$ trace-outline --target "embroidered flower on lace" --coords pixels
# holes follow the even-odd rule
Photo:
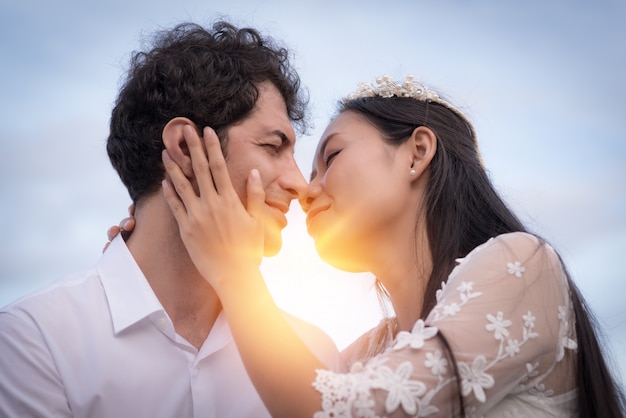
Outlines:
[[[523,267],[519,261],[515,261],[514,263],[509,262],[508,264],[507,262],[508,273],[517,277],[517,278],[521,278],[523,273],[525,272],[525,267]]]
[[[505,350],[510,357],[512,357],[516,355],[516,354],[520,352],[520,344],[518,340],[514,339],[508,339],[508,344]]]
[[[503,340],[504,338],[509,336],[509,332],[506,328],[512,325],[512,321],[503,319],[503,314],[500,310],[495,317],[491,314],[487,314],[487,318],[491,323],[486,325],[486,330],[494,332],[494,337],[498,340]]]
[[[314,418],[346,417],[350,416],[349,410],[349,403],[345,402],[350,398],[349,386],[348,382],[354,375],[339,375],[326,370],[316,370],[317,377],[312,386],[322,394],[322,406],[323,412],[319,412],[315,413]]]
[[[414,416],[423,417],[429,416],[435,414],[439,412],[439,408],[435,406],[430,404],[433,398],[438,392],[439,385],[437,390],[430,390],[422,399],[417,401],[418,403],[418,413]]]
[[[577,342],[567,337],[565,337],[560,341],[562,341],[561,346],[562,348],[559,349],[559,352],[564,351],[565,348],[573,350],[577,350]],[[562,359],[564,355],[564,352],[563,355],[558,356],[558,360]]]
[[[402,362],[399,366],[386,365],[391,362],[389,357],[384,355],[375,356],[364,365],[360,362],[358,367],[354,367],[350,374],[338,374],[323,370],[318,371],[313,387],[322,394],[322,406],[323,412],[316,413],[315,418],[339,418],[355,416],[373,418],[378,418],[375,412],[376,402],[372,390],[379,389],[387,392],[384,405],[385,415],[393,412],[401,407],[407,415],[423,417],[438,413],[438,407],[430,404],[435,396],[445,386],[456,380],[454,376],[446,376],[447,367],[448,363],[440,350],[426,353],[425,363],[439,382],[433,387],[428,388],[423,382],[411,379],[414,372],[414,365],[409,361]]]
[[[533,328],[536,318],[529,310],[528,313],[524,315],[523,314],[524,326],[526,327]]]
[[[565,349],[577,350],[577,343],[574,339],[570,338],[569,332],[568,311],[566,306],[558,306],[558,317],[561,323],[559,334],[559,342],[557,350],[557,354],[556,358],[557,362],[562,360],[565,355]]]
[[[546,389],[544,385],[545,384],[539,384],[533,388],[529,389],[529,393],[536,396],[544,398],[553,396],[554,395],[554,391],[550,389]]]
[[[424,363],[426,367],[430,369],[433,375],[440,377],[446,374],[448,362],[446,358],[443,357],[441,350],[437,350],[433,352],[427,352],[425,356],[426,358]]]
[[[438,330],[436,327],[427,327],[422,319],[419,319],[414,325],[410,333],[405,331],[399,332],[396,338],[396,342],[392,349],[398,350],[408,346],[414,349],[418,349],[424,346],[424,341],[433,337],[437,334]]]
[[[530,363],[526,363],[526,374],[523,376],[518,385],[511,393],[518,393],[526,391],[529,388],[526,384],[531,378],[536,377],[539,373],[537,370],[540,362],[536,362],[532,364]]]
[[[443,308],[443,314],[447,316],[453,316],[461,310],[460,306],[456,303],[450,303],[452,304],[445,305]]]
[[[436,291],[436,299],[437,303],[441,302],[446,286],[446,283],[444,282],[441,283],[441,288]]]
[[[359,393],[354,403],[355,411],[357,417],[370,418],[380,418],[374,412],[375,405],[375,401],[368,394],[364,393]]]
[[[534,362],[536,363],[528,363],[526,364],[527,374],[528,377],[533,377],[537,376],[539,372],[538,373],[539,362]]]
[[[373,388],[386,389],[388,393],[385,404],[385,408],[388,413],[393,413],[400,405],[406,413],[413,416],[417,411],[418,406],[416,399],[426,393],[426,385],[420,381],[410,380],[411,375],[413,371],[413,364],[408,361],[404,361],[394,372],[389,368],[384,366],[379,368],[377,371],[380,377],[378,381],[373,384]]]
[[[450,364],[441,350],[425,351],[421,374],[428,370],[438,382],[428,387],[413,376],[413,367],[420,367],[407,362],[397,365],[393,359],[403,358],[383,355],[376,356],[363,365],[356,365],[349,376],[338,375],[334,378],[319,374],[314,386],[322,393],[324,411],[315,418],[358,416],[375,417],[377,409],[379,414],[385,415],[402,408],[405,413],[420,416],[439,413],[437,406],[429,404],[444,386],[454,383],[456,379],[450,372]],[[498,347],[496,353],[488,353],[457,362],[462,396],[472,395],[479,402],[486,402],[488,390],[496,385],[492,368],[506,359],[519,356],[527,342],[540,336],[535,330],[537,319],[530,310],[509,321],[501,310],[484,317],[486,331],[492,333]],[[425,324],[434,325],[440,320],[457,314],[469,301],[482,295],[471,281],[457,283],[451,280],[452,274],[437,293],[437,304],[426,321],[419,320],[410,332],[399,333],[390,351],[422,349],[426,344],[425,340],[435,337],[438,330]],[[512,393],[526,392],[530,390],[538,396],[552,396],[554,392],[541,386],[545,375],[539,373],[540,362],[525,363],[525,373]],[[575,349],[576,345],[570,323],[572,314],[570,306],[561,306],[556,313],[562,324],[559,336],[560,342],[558,356],[562,357],[565,349]],[[519,262],[501,263],[502,275],[509,274],[519,278],[524,274],[526,268]],[[481,249],[483,245],[470,253],[454,268],[462,273],[465,268],[464,264]],[[466,410],[467,417],[480,411],[469,404]],[[384,404],[379,405],[375,400],[387,391],[387,398],[383,396]],[[408,355],[400,352],[400,356]]]
[[[486,373],[485,371],[488,366],[487,362],[484,356],[481,355],[475,358],[471,366],[464,362],[459,362],[458,364],[461,383],[462,395],[467,396],[473,392],[476,399],[481,402],[485,402],[486,398],[484,391],[484,389],[492,388],[495,382],[492,376]]]
[[[432,323],[447,317],[453,316],[461,310],[462,306],[472,299],[482,295],[482,293],[473,291],[473,282],[462,282],[456,289],[459,295],[460,303],[453,302],[449,304],[445,304],[445,299],[446,283],[444,282],[441,287],[441,289],[437,291],[437,304],[428,316],[428,320]]]
[[[477,408],[474,406],[470,406],[466,408],[465,409],[465,418],[475,418],[476,416],[476,412]]]
[[[350,373],[358,373],[362,371],[364,366],[363,367],[363,363],[359,361],[357,361],[351,366],[350,371]]]
[[[526,374],[525,374],[516,388],[512,390],[513,395],[514,394],[527,391],[532,387],[536,386],[537,382],[537,379],[533,379],[540,375],[538,370],[539,362],[532,363],[534,364],[528,363],[526,365]],[[539,377],[538,380],[541,381],[542,377]]]
[[[471,282],[463,282],[457,287],[457,291],[462,294],[467,293],[471,293],[473,289],[473,283]]]
[[[532,328],[524,327],[522,331],[523,331],[523,337],[524,341],[531,339],[535,339],[535,338],[539,337],[539,334],[534,331],[533,330]]]

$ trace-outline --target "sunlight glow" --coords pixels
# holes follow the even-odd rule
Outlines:
[[[295,202],[287,215],[289,223],[283,232],[283,249],[276,257],[265,258],[261,267],[267,284],[278,306],[288,312],[317,326],[327,333],[335,342],[339,349],[343,349],[360,335],[376,325],[383,318],[373,285],[374,279],[370,273],[348,273],[340,271],[323,262],[317,254],[312,239],[306,234],[305,215]]]

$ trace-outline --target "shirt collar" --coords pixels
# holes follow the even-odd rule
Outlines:
[[[119,234],[111,243],[97,264],[96,269],[100,277],[109,306],[114,329],[116,334],[145,318],[160,311],[163,317],[167,317],[165,311],[122,238]]]
[[[233,338],[226,318],[223,309],[218,316],[206,339],[201,348],[200,353],[203,357],[218,351],[227,345]]]

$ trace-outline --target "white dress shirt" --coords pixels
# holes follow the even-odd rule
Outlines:
[[[265,417],[269,415],[245,371],[224,316],[220,315],[199,351],[175,332],[173,325],[122,239],[117,237],[94,268],[63,278],[49,286],[0,310],[0,417],[168,417],[255,417]],[[297,323],[294,327],[323,361],[334,369],[338,364],[336,348],[327,336],[309,324]]]

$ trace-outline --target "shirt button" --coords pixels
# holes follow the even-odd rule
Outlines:
[[[166,318],[160,317],[162,318],[159,318],[158,322],[158,326],[161,328],[165,328],[165,327],[167,323],[165,319]]]

